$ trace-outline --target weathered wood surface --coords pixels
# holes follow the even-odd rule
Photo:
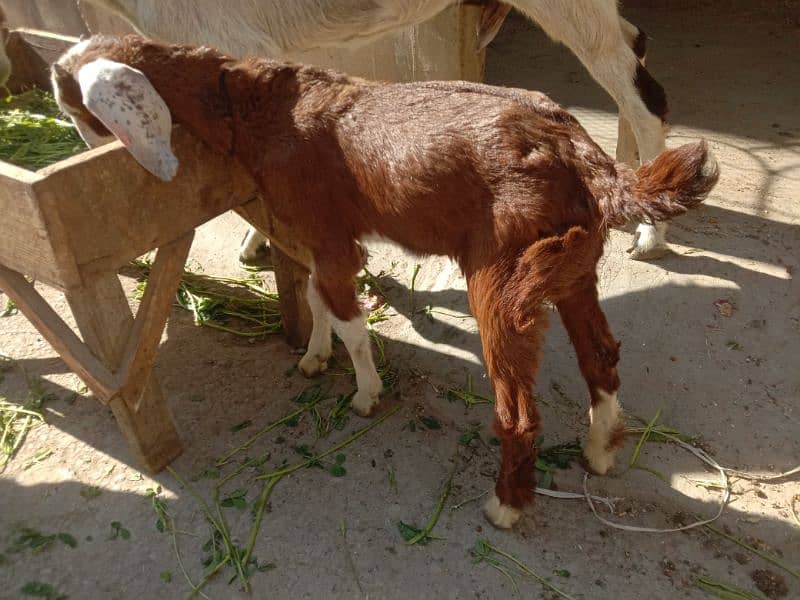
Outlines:
[[[98,276],[81,287],[68,290],[66,296],[84,341],[92,351],[109,369],[114,370],[121,364],[134,328],[134,319],[122,286],[115,272],[106,272]],[[135,457],[151,471],[158,472],[180,454],[182,447],[167,403],[152,373],[148,372],[140,386],[114,395],[109,403],[120,428],[126,438]],[[142,393],[137,395],[140,388]]]
[[[86,152],[39,171],[44,177],[33,184],[33,190],[44,215],[57,215],[63,224],[66,237],[65,250],[71,253],[83,273],[90,274],[114,270],[153,248],[160,247],[224,212],[250,200],[256,196],[255,182],[235,160],[209,151],[201,141],[179,128],[174,128],[171,145],[180,163],[177,175],[173,181],[166,183],[153,176],[138,164],[119,142]]]
[[[7,84],[8,89],[14,94],[31,87],[50,89],[50,65],[65,51],[76,42],[76,38],[34,30],[24,29],[18,29],[10,32],[6,46],[7,54],[13,66],[12,74]]]
[[[133,326],[117,371],[117,376],[121,386],[119,392],[123,398],[136,399],[136,410],[139,410],[146,382],[154,364],[164,327],[175,299],[176,294],[184,269],[194,235],[193,230],[179,239],[159,248],[148,279],[144,295],[137,311]]]
[[[0,264],[0,288],[9,296],[28,319],[59,354],[72,371],[79,375],[101,401],[107,402],[116,393],[119,386],[115,376],[83,343],[72,330],[55,312],[33,286],[23,275]]]

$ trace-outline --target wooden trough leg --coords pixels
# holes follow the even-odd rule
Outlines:
[[[134,321],[126,296],[115,272],[98,275],[83,287],[66,291],[66,296],[84,341],[90,348],[109,368],[114,369],[120,364],[132,330]],[[166,403],[156,379],[152,373],[148,373],[141,398],[131,397],[131,392],[124,392],[112,398],[109,404],[123,434],[126,438],[134,456],[151,471],[159,472],[182,452],[182,446],[174,424],[172,415]]]
[[[258,198],[236,208],[236,212],[269,239],[271,244],[271,253],[278,292],[284,332],[288,343],[297,348],[306,346],[310,337],[313,321],[306,297],[306,290],[310,273],[308,266],[312,263],[310,252],[303,246],[297,243],[292,231],[270,213],[264,201]]]
[[[271,244],[271,254],[279,300],[283,329],[288,343],[295,348],[305,347],[310,337],[313,320],[307,301],[306,291],[309,280],[309,271],[304,267],[296,262],[281,250],[276,244]]]

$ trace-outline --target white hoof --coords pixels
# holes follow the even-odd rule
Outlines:
[[[666,243],[665,236],[666,226],[662,224],[653,225],[643,224],[639,224],[636,230],[632,247],[628,249],[629,257],[635,260],[651,260],[661,258],[671,251]]]
[[[584,450],[584,457],[586,461],[586,465],[591,472],[597,475],[605,475],[615,466],[616,449],[610,450],[606,449],[599,443],[594,443],[590,442]]]
[[[489,521],[497,528],[506,529],[513,527],[522,515],[522,511],[507,505],[502,504],[495,493],[484,505],[484,512]]]
[[[371,415],[374,409],[379,403],[379,393],[370,393],[368,390],[358,389],[353,398],[351,404],[353,411],[361,417],[367,417]]]
[[[298,368],[303,375],[309,378],[324,372],[328,367],[328,357],[322,357],[317,354],[312,354],[308,352],[301,358],[298,364]]]
[[[239,260],[243,263],[248,264],[257,262],[265,258],[268,254],[268,247],[266,244],[266,238],[259,233],[255,229],[250,228],[247,233],[240,246],[239,253]]]

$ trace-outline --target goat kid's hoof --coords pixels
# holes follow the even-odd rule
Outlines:
[[[322,373],[328,369],[328,357],[323,358],[317,355],[311,355],[307,353],[301,359],[298,363],[298,369],[305,377],[309,378]]]
[[[594,475],[603,476],[607,475],[614,466],[616,453],[602,450],[597,452],[591,453],[591,457],[587,452],[583,455],[580,462],[584,470]]]
[[[371,394],[363,390],[359,389],[352,398],[351,407],[356,414],[362,417],[370,417],[379,403],[379,394]]]
[[[488,520],[496,527],[502,529],[509,529],[515,525],[522,515],[522,511],[511,506],[502,504],[495,493],[484,505],[484,512]]]

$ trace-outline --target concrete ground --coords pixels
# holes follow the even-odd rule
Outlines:
[[[734,480],[731,501],[715,528],[779,558],[788,571],[711,530],[663,534],[618,531],[599,522],[584,501],[539,497],[513,532],[494,530],[484,519],[477,496],[492,487],[499,457],[490,432],[491,408],[446,401],[440,392],[471,377],[477,392],[490,395],[473,320],[457,316],[468,311],[462,278],[446,260],[413,258],[393,249],[376,248],[370,263],[385,289],[391,318],[375,327],[400,380],[383,405],[400,411],[343,449],[345,476],[332,476],[333,456],[320,468],[302,469],[275,485],[254,550],[261,570],[252,574],[253,598],[506,598],[555,596],[512,569],[507,576],[469,554],[479,538],[511,555],[575,598],[704,598],[698,578],[787,598],[800,598],[800,524],[791,502],[800,491],[797,476],[773,484]],[[800,289],[795,278],[800,256],[800,68],[800,23],[795,3],[693,2],[678,10],[627,8],[626,16],[652,34],[650,68],[667,89],[672,103],[670,147],[702,136],[708,138],[722,165],[722,180],[704,207],[677,221],[670,231],[675,254],[655,263],[627,261],[628,233],[613,232],[600,270],[604,309],[622,346],[621,397],[628,413],[649,420],[661,409],[660,422],[694,437],[720,464],[760,474],[780,473],[800,464]],[[189,593],[170,534],[160,532],[148,489],[161,486],[184,568],[195,583],[202,578],[210,529],[199,502],[166,471],[154,477],[138,471],[108,411],[81,391],[81,384],[21,315],[0,319],[0,352],[10,357],[0,381],[0,395],[21,404],[29,392],[22,375],[45,378],[47,425],[34,429],[0,479],[0,598],[18,598],[25,583],[39,581],[72,598],[177,598]],[[211,500],[215,461],[267,424],[297,408],[290,399],[311,384],[291,369],[298,358],[278,336],[250,341],[194,325],[186,311],[173,310],[156,367],[186,447],[173,466],[199,496]],[[627,525],[670,527],[716,511],[720,492],[697,482],[716,481],[717,475],[680,447],[651,443],[644,446],[638,463],[658,473],[626,468],[637,439],[631,436],[613,477],[588,480],[593,493],[619,498],[612,520]],[[616,137],[615,108],[572,56],[520,18],[508,22],[488,54],[488,82],[542,90],[572,110],[610,153]],[[537,388],[544,420],[544,447],[585,435],[587,395],[563,327],[553,318]],[[306,444],[318,454],[370,422],[352,416],[341,430],[319,440],[308,414],[294,427],[279,426],[235,459],[270,455],[262,471],[301,459],[293,447]],[[233,251],[246,227],[231,214],[201,228],[192,253],[207,273],[241,275]],[[254,480],[259,468],[249,468],[223,488],[222,498],[243,489],[245,508],[220,508],[237,546],[246,546],[262,482]],[[421,527],[433,512],[445,482],[454,471],[453,484],[430,544],[408,546],[398,532],[398,520]],[[76,548],[58,540],[42,551],[13,551],[24,527],[74,536]],[[210,598],[246,597],[227,567],[202,590]],[[317,383],[333,392],[353,389],[344,352],[338,347],[339,363]],[[554,474],[558,490],[582,491],[583,473],[577,465]],[[415,308],[433,307],[433,313],[412,315],[409,288],[417,262]],[[485,443],[458,444],[462,435],[477,426]],[[59,293],[42,290],[61,312],[67,308]],[[249,419],[253,424],[236,433],[231,428]],[[124,275],[132,297],[135,280]]]

